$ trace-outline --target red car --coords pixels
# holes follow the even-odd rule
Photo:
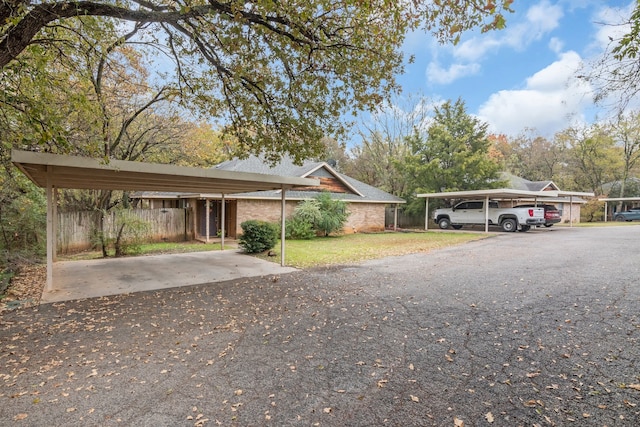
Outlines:
[[[561,216],[559,211],[554,205],[538,203],[539,204],[529,204],[519,205],[515,207],[543,207],[544,209],[545,222],[544,227],[551,227],[553,224],[561,222]]]

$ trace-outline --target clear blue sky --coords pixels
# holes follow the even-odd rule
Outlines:
[[[514,136],[528,128],[543,136],[552,137],[556,132],[575,124],[591,123],[596,115],[602,117],[607,113],[593,107],[591,88],[576,78],[576,72],[582,63],[588,63],[601,55],[613,31],[621,32],[620,27],[602,24],[622,21],[622,17],[629,17],[636,1],[572,0],[542,0],[524,1],[514,1],[515,13],[507,15],[507,29],[483,34],[477,33],[465,34],[457,46],[439,44],[430,36],[424,33],[415,33],[409,36],[404,47],[406,54],[415,56],[415,63],[406,65],[406,73],[397,79],[403,88],[403,96],[414,94],[427,97],[435,103],[460,98],[465,101],[468,113],[476,116],[489,124],[491,132]]]

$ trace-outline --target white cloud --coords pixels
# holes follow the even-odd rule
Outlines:
[[[462,77],[475,74],[480,69],[480,65],[476,63],[466,64],[453,64],[447,69],[442,68],[435,60],[428,65],[426,72],[428,82],[440,84],[448,84]]]
[[[479,35],[463,42],[459,46],[452,48],[451,54],[455,60],[449,67],[444,67],[435,60],[430,63],[425,71],[428,83],[449,84],[462,77],[478,73],[481,67],[480,63],[483,57],[490,53],[496,53],[501,47],[508,47],[515,50],[523,50],[533,42],[540,39],[546,34],[557,28],[563,15],[561,7],[552,4],[547,0],[543,0],[527,9],[524,20],[509,26],[504,30],[493,33]]]
[[[607,48],[612,39],[616,40],[629,31],[630,27],[627,25],[620,24],[628,20],[635,6],[635,0],[623,8],[603,7],[596,12],[593,17],[593,22],[596,29],[594,36],[594,42],[590,47],[598,55]]]
[[[489,124],[492,132],[515,135],[527,128],[535,129],[541,135],[550,136],[570,125],[574,121],[584,121],[582,111],[591,104],[590,88],[583,82],[574,78],[575,71],[579,66],[582,58],[576,53],[571,51],[560,54],[558,60],[527,79],[524,88],[519,90],[503,90],[494,94],[480,107],[478,116]]]
[[[540,39],[546,34],[558,27],[560,21],[563,16],[563,10],[557,5],[551,5],[548,0],[544,0],[539,3],[529,8],[526,14],[526,19],[509,27],[509,22],[505,30],[493,33],[489,36],[486,34],[473,38],[464,42],[454,50],[453,56],[461,60],[475,61],[484,56],[489,52],[495,52],[501,47],[505,46],[518,50],[522,50],[535,41]]]
[[[564,47],[564,42],[563,42],[559,39],[555,37],[552,37],[549,42],[549,48],[554,52],[557,54],[561,53]]]

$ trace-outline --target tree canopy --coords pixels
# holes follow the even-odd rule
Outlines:
[[[410,176],[414,177],[417,191],[436,192],[498,188],[502,183],[498,179],[501,165],[489,156],[489,149],[491,142],[487,134],[487,124],[468,114],[463,100],[458,100],[454,103],[448,101],[435,109],[435,115],[425,138],[416,135],[410,138],[411,154],[406,165]]]
[[[236,137],[238,153],[262,152],[274,160],[287,153],[299,160],[319,154],[323,149],[322,136],[340,137],[348,130],[342,116],[373,108],[398,89],[394,76],[403,71],[402,43],[407,32],[422,29],[432,32],[439,40],[457,42],[462,31],[479,27],[484,31],[505,27],[504,13],[510,10],[512,0],[451,0],[402,2],[383,0],[364,2],[357,0],[294,0],[276,3],[270,0],[238,1],[197,0],[49,1],[8,0],[0,3],[0,67],[3,73],[21,72],[26,61],[33,61],[37,55],[28,55],[29,51],[49,51],[52,63],[69,53],[60,49],[66,42],[65,33],[74,32],[97,46],[101,42],[95,31],[85,31],[84,22],[97,17],[104,26],[140,48],[156,50],[156,57],[168,71],[184,105],[197,112],[206,120],[216,119],[223,128]]]
[[[592,85],[594,93],[594,102],[601,104],[608,104],[615,112],[620,113],[624,112],[637,96],[640,90],[640,63],[638,56],[640,49],[640,2],[636,2],[635,8],[627,19],[612,26],[620,28],[619,35],[609,36],[609,44],[603,55],[593,62],[584,65],[581,73],[578,77],[584,79]],[[632,107],[637,108],[637,104]]]

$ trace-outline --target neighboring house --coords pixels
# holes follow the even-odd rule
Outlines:
[[[228,171],[247,172],[319,179],[320,185],[315,187],[291,189],[286,192],[286,218],[290,216],[300,201],[314,198],[320,191],[328,191],[334,199],[343,200],[348,203],[349,217],[343,231],[347,233],[384,231],[385,227],[385,206],[406,203],[404,200],[338,172],[329,163],[309,161],[299,166],[294,164],[291,159],[285,158],[278,164],[271,166],[254,155],[244,160],[236,159],[220,163],[215,168]],[[194,239],[205,240],[218,235],[222,218],[222,194],[165,193],[157,192],[133,192],[131,198],[140,200],[141,207],[154,208],[184,207],[190,210]],[[281,191],[261,191],[257,192],[236,194],[224,194],[226,237],[234,238],[242,232],[240,224],[246,220],[257,219],[273,222],[280,222]]]
[[[553,198],[537,199],[541,202],[555,205],[560,212],[563,224],[571,222],[575,223],[580,223],[581,206],[588,202],[580,197],[558,197]],[[501,174],[501,179],[507,181],[507,188],[516,190],[535,191],[543,192],[546,191],[558,191],[561,189],[552,181],[530,181],[505,172]],[[527,202],[532,202],[535,200],[519,199],[508,202],[503,202],[503,204],[509,204]]]

